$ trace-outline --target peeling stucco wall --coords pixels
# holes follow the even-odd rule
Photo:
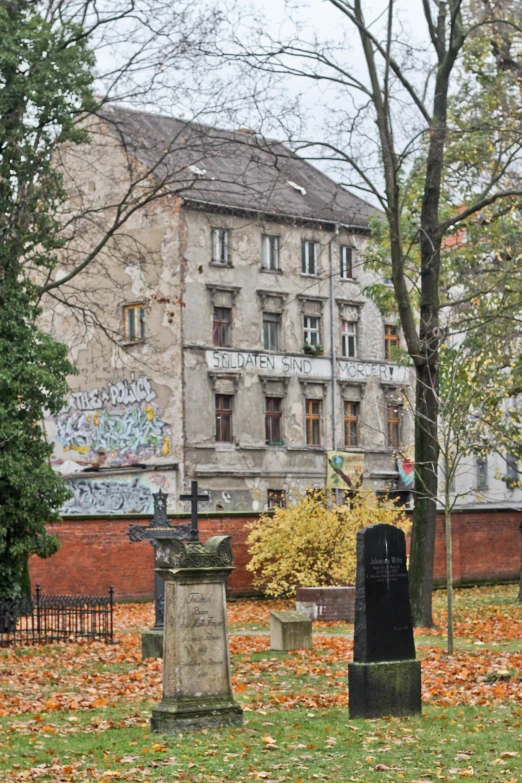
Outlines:
[[[387,402],[400,396],[402,383],[412,382],[407,371],[384,360],[384,323],[375,305],[362,292],[374,277],[362,267],[365,236],[341,233],[334,240],[334,314],[339,377],[332,392],[331,364],[329,244],[334,235],[323,229],[189,209],[173,196],[165,196],[135,214],[94,263],[61,292],[68,303],[47,299],[43,326],[67,345],[79,374],[70,378],[70,395],[60,415],[46,420],[48,434],[55,446],[54,465],[68,476],[73,493],[68,510],[79,514],[82,507],[111,513],[116,506],[142,514],[155,486],[169,489],[171,510],[185,508],[176,498],[192,477],[210,492],[210,503],[201,510],[261,510],[267,506],[267,490],[284,490],[290,500],[312,487],[323,487],[326,471],[325,450],[333,448],[332,405],[337,411],[337,448],[344,449],[343,404],[346,399],[360,404],[360,447],[365,453],[365,483],[381,490],[395,477],[395,462],[385,434]],[[64,163],[74,169],[74,182],[70,182],[71,206],[77,209],[117,200],[126,184],[126,161],[111,137],[102,139]],[[282,398],[284,446],[268,446],[265,441],[264,397],[275,396]],[[233,443],[215,443],[215,394],[233,395]],[[213,306],[231,306],[233,313],[231,348],[217,349],[212,343]],[[123,307],[141,302],[145,309],[145,340],[128,343],[124,339]],[[310,357],[303,354],[303,315],[314,314],[321,318],[322,357]],[[320,399],[322,404],[320,447],[305,445],[305,399]],[[358,323],[358,353],[355,361],[341,358],[340,320],[344,318]],[[211,228],[230,229],[230,267],[212,263]],[[280,237],[280,272],[261,269],[261,238],[264,233]],[[263,311],[281,314],[280,346],[277,352],[263,351]],[[320,244],[317,276],[301,275],[301,241],[313,240]],[[339,279],[339,245],[350,245],[354,250],[354,280]],[[412,443],[412,420],[406,406],[402,415],[402,443]],[[86,247],[94,238],[86,235],[77,240]],[[70,270],[66,263],[56,273],[60,278]],[[80,472],[97,467],[95,478]]]

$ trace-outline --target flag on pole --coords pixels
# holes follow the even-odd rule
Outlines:
[[[397,459],[397,464],[399,475],[399,483],[398,487],[399,491],[413,491],[415,487],[415,468],[414,461],[408,458],[401,459]]]

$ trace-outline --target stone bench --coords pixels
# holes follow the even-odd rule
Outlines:
[[[353,623],[355,614],[355,586],[336,586],[334,587],[298,587],[296,593],[296,610],[305,614],[313,621],[323,621],[328,622],[343,621]]]

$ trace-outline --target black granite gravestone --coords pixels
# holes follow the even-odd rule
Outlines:
[[[420,662],[416,662],[406,563],[406,544],[404,532],[390,525],[377,524],[358,531],[354,644],[354,662],[349,664],[349,709],[351,718],[373,718],[421,713],[421,677]]]
[[[354,643],[354,662],[370,662],[415,659],[415,654],[406,562],[406,548],[404,532],[390,525],[376,524],[359,531],[357,538],[357,564]]]

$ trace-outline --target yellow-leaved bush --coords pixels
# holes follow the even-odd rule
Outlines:
[[[262,587],[267,595],[277,597],[295,595],[296,586],[310,587],[354,584],[356,569],[356,537],[359,530],[371,524],[382,523],[393,525],[407,531],[411,525],[403,511],[391,499],[379,497],[369,489],[359,488],[350,500],[349,505],[327,507],[324,493],[317,492],[303,498],[285,508],[276,508],[273,513],[264,515],[250,524],[247,542],[251,558],[246,568],[255,573],[254,582],[256,586]]]

